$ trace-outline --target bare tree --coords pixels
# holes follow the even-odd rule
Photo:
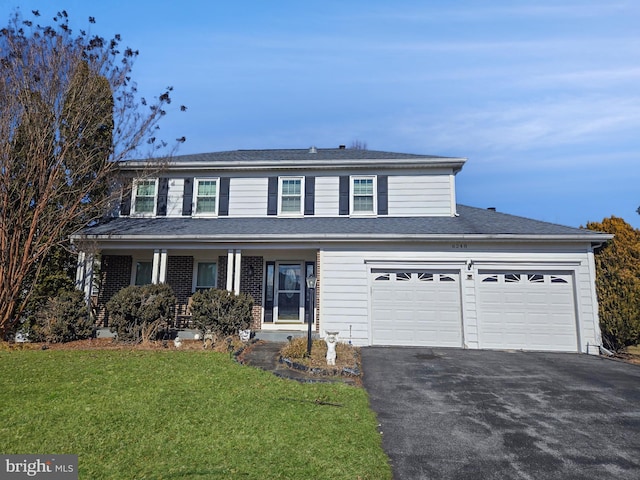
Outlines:
[[[117,192],[116,170],[119,161],[139,155],[151,156],[167,144],[156,140],[158,123],[171,99],[171,87],[149,102],[137,96],[136,85],[131,79],[131,69],[138,52],[126,47],[120,52],[120,35],[110,40],[81,31],[75,35],[69,27],[67,12],[61,11],[54,18],[55,26],[40,26],[16,13],[0,32],[0,339],[17,323],[28,301],[32,287],[37,280],[45,258],[54,249],[66,243],[69,234],[103,217]],[[36,21],[40,13],[33,11]]]
[[[357,139],[353,141],[352,141],[349,147],[350,149],[357,150],[367,150],[367,142],[363,141]]]

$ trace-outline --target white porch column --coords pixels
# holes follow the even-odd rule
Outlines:
[[[235,257],[234,280],[234,290],[233,290],[236,295],[239,295],[240,291],[241,263],[242,255],[241,250],[237,249],[239,250],[235,250]]]
[[[152,278],[151,280],[152,284],[158,284],[159,282],[160,266],[160,251],[159,249],[155,249],[154,251],[152,263]]]
[[[230,249],[228,251],[227,265],[226,280],[226,291],[233,291],[233,282],[234,260],[234,250]]]
[[[77,264],[75,285],[78,290],[84,290],[84,280],[85,270],[86,254],[82,251],[78,251]]]
[[[159,278],[159,283],[166,283],[167,269],[167,261],[168,257],[167,250],[163,248],[160,252],[160,266],[159,275],[158,280]]]
[[[95,256],[92,254],[85,254],[85,258],[84,265],[85,265],[84,272],[83,289],[85,293],[85,298],[87,301],[91,298],[94,276],[94,270]]]

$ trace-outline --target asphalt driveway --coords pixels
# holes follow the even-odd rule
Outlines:
[[[640,367],[608,359],[575,354],[533,353],[424,348],[367,347],[362,349],[364,385],[369,393],[371,406],[378,416],[385,451],[390,456],[395,480],[440,479],[564,479],[605,478],[640,479]]]

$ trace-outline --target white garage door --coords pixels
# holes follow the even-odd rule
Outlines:
[[[438,272],[418,270],[408,271],[372,270],[372,294],[371,301],[372,323],[372,345],[443,346],[462,347],[460,279],[458,272]]]
[[[532,272],[479,272],[478,308],[479,338],[480,348],[537,350],[548,351],[578,351],[577,332],[574,299],[574,288],[571,274],[556,274]]]

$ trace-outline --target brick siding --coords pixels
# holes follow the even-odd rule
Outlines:
[[[241,271],[240,292],[251,295],[254,300],[253,312],[253,321],[251,328],[254,330],[260,329],[261,325],[262,311],[262,290],[263,272],[264,264],[263,257],[259,256],[242,256],[241,265]],[[249,274],[252,269],[252,275]]]
[[[193,257],[189,256],[168,256],[167,263],[167,275],[166,282],[173,290],[177,299],[176,315],[185,315],[187,312],[188,301],[192,294],[193,280],[193,272],[194,264]]]
[[[100,275],[100,283],[101,287],[98,296],[97,308],[98,326],[108,326],[108,319],[106,313],[105,306],[111,297],[120,290],[130,285],[131,281],[132,256],[103,255],[101,260]]]

